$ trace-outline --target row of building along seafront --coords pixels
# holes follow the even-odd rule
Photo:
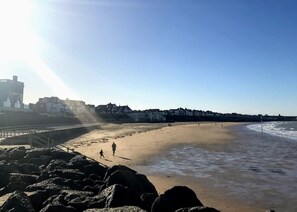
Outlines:
[[[98,106],[87,104],[83,101],[65,99],[67,100],[62,100],[57,97],[47,97],[41,98],[34,104],[25,105],[23,102],[24,92],[24,82],[19,82],[17,76],[13,76],[13,79],[4,79],[0,80],[0,111],[13,111],[32,112],[44,115],[53,116],[64,116],[69,117],[74,116],[78,116],[86,114],[92,114],[96,116],[104,117],[110,120],[122,120],[138,122],[153,122],[176,121],[249,121],[270,120],[272,121],[277,120],[287,120],[295,117],[270,116],[266,115],[265,116],[259,115],[245,115],[234,113],[230,113],[226,114],[209,111],[193,110],[185,108],[181,108],[166,110],[153,109],[143,110],[132,110],[128,105],[120,106],[111,103],[104,105],[98,105]]]

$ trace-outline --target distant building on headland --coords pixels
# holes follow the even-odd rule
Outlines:
[[[127,105],[123,106],[118,106],[115,104],[110,103],[106,105],[98,105],[95,110],[96,110],[97,113],[104,114],[116,114],[127,113],[132,112],[131,108],[128,106]]]
[[[56,116],[77,116],[88,113],[94,113],[95,111],[95,106],[93,105],[86,105],[84,101],[73,100],[65,99],[67,100],[62,100],[57,97],[43,97],[45,98],[40,98],[38,102],[33,106],[33,111],[38,113],[40,114],[44,114]]]
[[[13,79],[0,79],[0,111],[19,111],[24,110],[23,96],[24,90],[24,83],[18,81],[18,77],[13,75]]]

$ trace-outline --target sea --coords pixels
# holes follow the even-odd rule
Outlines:
[[[273,209],[277,211],[297,212],[297,122],[263,122],[265,123],[246,124],[233,126],[231,130],[233,131],[236,141],[225,144],[217,144],[211,148],[201,145],[188,145],[176,147],[169,150],[165,153],[152,159],[148,163],[146,174],[158,174],[193,177],[198,182],[202,180],[215,189],[223,189],[229,197],[233,197],[244,202],[249,205],[267,209]]]

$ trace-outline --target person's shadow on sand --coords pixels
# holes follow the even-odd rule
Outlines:
[[[132,160],[132,159],[124,157],[118,156],[114,156],[125,160]]]

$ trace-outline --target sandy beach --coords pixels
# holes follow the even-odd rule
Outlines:
[[[128,166],[135,169],[140,172],[145,174],[145,167],[150,159],[156,156],[164,153],[168,149],[182,145],[199,145],[205,148],[220,148],[229,142],[232,142],[235,138],[230,129],[228,129],[236,123],[224,123],[223,125],[214,123],[193,123],[189,124],[173,124],[171,127],[166,124],[120,124],[122,125],[110,124],[104,125],[101,129],[92,131],[84,135],[64,143],[69,147],[77,151],[109,166],[120,164]],[[149,175],[148,173],[148,178],[156,187],[159,193],[162,193],[175,185],[184,185],[188,186],[194,190],[201,201],[207,206],[214,207],[222,211],[264,211],[264,209],[249,206],[244,202],[242,202],[235,198],[225,195],[224,189],[216,189],[202,180],[198,182],[191,176]],[[116,156],[112,155],[111,145],[114,141],[117,145]],[[102,148],[104,152],[105,158],[100,159],[99,152]]]

